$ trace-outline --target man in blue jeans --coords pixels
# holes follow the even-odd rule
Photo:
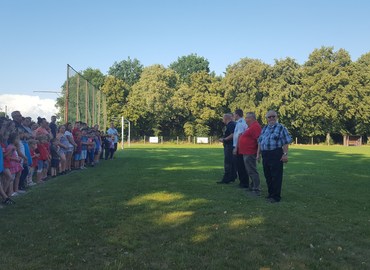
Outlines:
[[[234,165],[233,158],[233,136],[235,128],[235,123],[233,120],[233,115],[230,113],[224,114],[223,121],[223,122],[226,126],[226,127],[223,138],[220,138],[219,141],[223,143],[224,149],[224,175],[221,181],[217,182],[219,184],[227,184],[231,182],[234,182],[237,176],[236,173],[236,169]]]

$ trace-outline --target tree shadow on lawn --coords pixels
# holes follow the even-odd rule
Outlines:
[[[366,194],[362,190],[369,187],[368,179],[369,171],[367,164],[368,160],[364,155],[353,154],[349,157],[339,152],[317,151],[294,149],[290,150],[290,161],[285,167],[283,194],[283,201],[277,205],[268,204],[261,198],[248,197],[244,190],[236,189],[235,184],[224,186],[216,185],[215,180],[222,175],[222,149],[162,149],[133,149],[116,161],[117,165],[120,161],[130,168],[130,164],[139,164],[115,188],[123,195],[119,199],[109,196],[97,197],[94,206],[89,209],[93,215],[114,216],[109,222],[110,226],[101,233],[107,244],[115,246],[120,252],[115,263],[123,263],[128,266],[150,268],[213,268],[228,267],[238,268],[242,265],[252,264],[261,267],[269,267],[273,265],[282,268],[297,266],[304,268],[328,266],[332,267],[361,265],[359,260],[366,260],[361,252],[354,256],[349,250],[338,252],[339,248],[347,245],[352,242],[360,248],[367,245],[358,235],[370,232],[363,226],[359,225],[370,206]],[[348,191],[348,185],[355,183],[361,185],[355,198]],[[356,170],[359,178],[349,180],[352,170]],[[262,184],[264,180],[260,164],[259,168]],[[326,264],[321,261],[322,256],[326,259]],[[153,157],[152,153],[161,153]]]

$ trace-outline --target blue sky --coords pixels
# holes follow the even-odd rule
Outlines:
[[[103,1],[11,0],[0,0],[0,94],[38,95],[42,98],[56,98],[55,94],[34,93],[33,91],[58,91],[66,78],[66,65],[69,64],[77,70],[83,70],[89,67],[98,68],[105,74],[114,62],[124,60],[129,56],[138,59],[143,65],[162,64],[166,67],[180,56],[196,53],[208,59],[210,63],[210,69],[221,75],[227,66],[245,57],[257,58],[272,65],[275,59],[291,57],[303,64],[314,49],[323,46],[334,46],[335,50],[343,48],[349,52],[353,60],[370,51],[370,1],[326,1],[322,0],[302,1],[281,1],[263,0],[259,1],[219,0],[210,1],[206,0],[173,1],[165,0],[117,1],[107,0]]]

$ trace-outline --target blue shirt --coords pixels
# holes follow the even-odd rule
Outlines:
[[[25,155],[27,158],[28,162],[28,166],[31,166],[32,164],[32,158],[30,152],[29,146],[27,141],[22,140],[22,142],[24,146],[25,151]]]
[[[4,167],[3,158],[3,149],[0,145],[0,173],[3,172]]]
[[[82,136],[81,139],[81,143],[84,143],[82,142],[87,143],[88,141],[88,137],[86,136]],[[81,144],[81,150],[87,150],[87,145],[85,144]]]
[[[236,124],[233,135],[233,147],[236,147],[238,141],[239,135],[241,135],[248,127],[248,125],[246,123],[244,118],[240,118],[240,119],[236,121]]]
[[[258,142],[260,145],[260,149],[263,151],[270,150],[274,150],[280,148],[284,145],[288,144],[292,142],[292,139],[287,130],[284,126],[279,123],[277,123],[272,126],[267,125],[263,128],[260,136],[258,140]]]

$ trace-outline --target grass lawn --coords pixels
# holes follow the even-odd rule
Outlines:
[[[133,145],[128,149],[117,152],[117,158],[111,161],[105,161],[97,167],[69,174],[35,187],[26,195],[16,198],[17,205],[0,208],[0,269],[370,269],[370,147],[308,146],[295,146],[290,149],[289,162],[285,167],[282,200],[280,204],[269,204],[263,198],[250,198],[244,190],[236,188],[237,184],[219,185],[215,184],[223,175],[223,154],[221,146],[203,146]],[[262,169],[259,165],[264,196],[266,189]]]

